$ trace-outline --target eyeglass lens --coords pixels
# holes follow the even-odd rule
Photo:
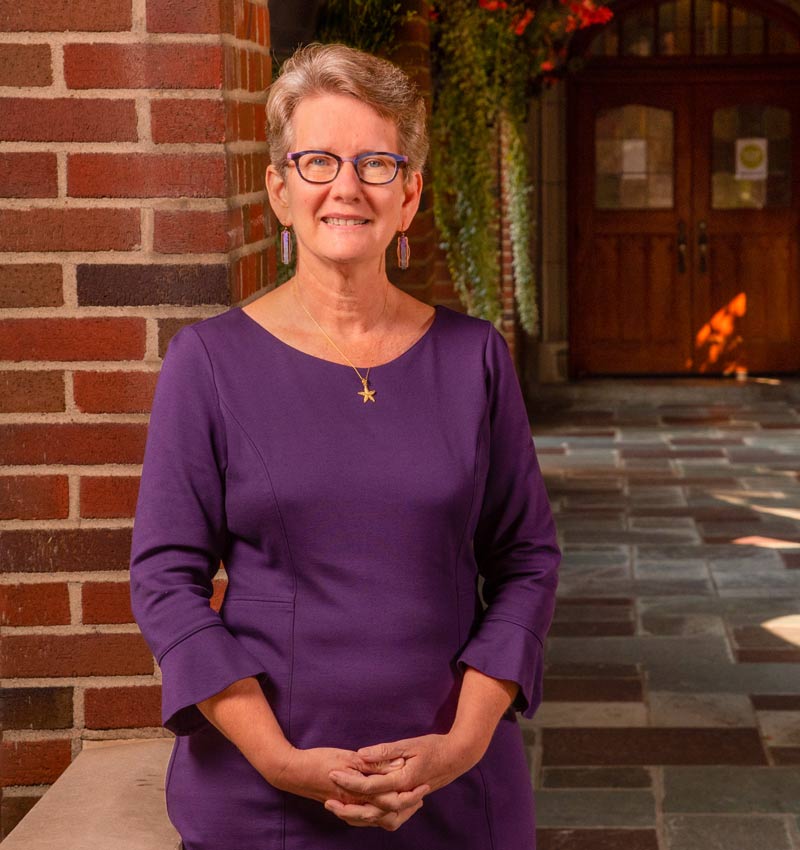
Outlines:
[[[304,178],[312,182],[331,182],[336,177],[340,167],[339,161],[331,155],[320,153],[307,153],[295,160],[298,169]],[[355,164],[359,178],[364,182],[377,184],[389,182],[394,178],[398,170],[398,162],[392,158],[384,155],[376,154],[358,160]]]

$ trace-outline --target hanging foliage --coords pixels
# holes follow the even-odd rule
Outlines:
[[[454,284],[470,312],[496,322],[501,314],[498,186],[505,183],[517,311],[523,328],[533,336],[538,330],[538,316],[531,250],[532,225],[529,198],[532,189],[525,140],[528,100],[567,73],[566,57],[570,38],[576,30],[611,19],[611,11],[591,0],[547,0],[535,4],[526,0],[430,0],[430,9],[434,87],[432,130],[434,212]],[[498,160],[503,158],[498,176]]]

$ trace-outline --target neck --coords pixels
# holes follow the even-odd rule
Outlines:
[[[327,332],[334,334],[338,340],[357,340],[361,337],[375,332],[389,323],[394,308],[393,287],[386,276],[384,258],[369,263],[357,264],[322,265],[298,256],[297,272],[290,285],[295,287],[303,305]],[[314,324],[306,313],[298,304],[298,312],[301,323]]]

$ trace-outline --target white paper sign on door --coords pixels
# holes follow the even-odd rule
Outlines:
[[[740,180],[766,180],[768,172],[768,142],[766,138],[750,137],[736,139],[736,164],[735,179]]]
[[[644,179],[647,175],[647,139],[622,139],[622,175],[624,179]]]

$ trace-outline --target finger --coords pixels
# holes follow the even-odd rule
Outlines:
[[[343,804],[339,801],[335,800],[327,800],[324,807],[341,819],[354,826],[376,826],[381,819],[386,816],[385,812],[375,806],[368,803],[362,804]]]
[[[362,760],[362,773],[377,774],[384,774],[392,772],[403,767],[407,761],[401,757],[388,761],[380,761],[370,762]]]
[[[404,769],[398,769],[386,774],[373,774],[366,776],[357,771],[341,770],[334,770],[329,773],[329,778],[338,786],[349,792],[365,796],[372,796],[391,791],[407,790],[407,780]]]
[[[430,786],[425,784],[409,791],[380,795],[370,798],[369,802],[378,807],[386,812],[393,812],[398,813],[410,808],[415,807],[430,790]]]
[[[405,741],[399,741],[390,743],[374,745],[362,748],[357,751],[357,754],[367,761],[373,762],[388,761],[405,756]]]
[[[395,831],[414,815],[423,805],[422,800],[414,806],[399,813],[388,815],[378,821],[376,825],[380,826],[388,831]]]

